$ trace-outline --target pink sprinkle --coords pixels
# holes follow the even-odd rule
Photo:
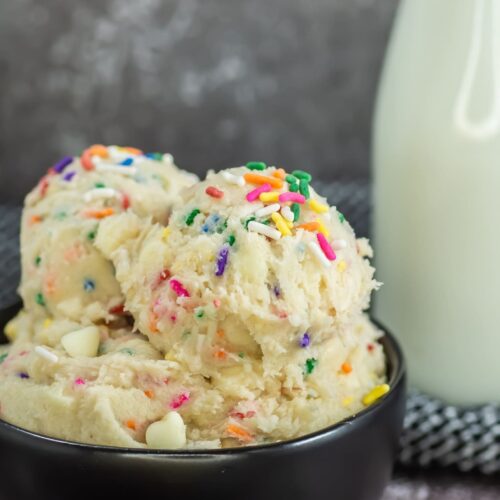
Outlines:
[[[77,385],[85,385],[85,380],[79,377],[75,379],[74,383]]]
[[[183,393],[182,393],[177,396],[171,401],[170,406],[173,409],[177,409],[179,408],[190,399],[190,394],[189,392],[185,392]]]
[[[24,350],[20,352],[19,355],[21,357],[26,355],[30,352],[26,350]]]
[[[220,299],[215,299],[214,298],[213,303],[215,307],[215,308],[219,308],[221,306],[221,302]]]
[[[259,198],[260,194],[271,191],[272,188],[270,184],[266,183],[258,187],[250,192],[246,195],[246,200],[250,202],[256,201]]]
[[[302,194],[293,192],[286,192],[279,195],[279,202],[283,203],[284,202],[293,202],[301,204],[305,204],[305,198]]]
[[[328,260],[332,261],[336,259],[336,255],[334,251],[323,234],[318,232],[316,235],[317,237],[318,242],[324,254]]]
[[[176,322],[177,318],[176,314],[172,314],[170,317],[171,321],[174,323]]]
[[[170,286],[173,291],[179,296],[184,297],[190,297],[189,293],[179,281],[175,279],[171,279],[173,280],[170,280]]]

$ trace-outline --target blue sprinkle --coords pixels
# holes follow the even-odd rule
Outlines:
[[[85,279],[83,287],[85,291],[89,293],[95,290],[96,286],[94,281],[90,279]]]
[[[30,378],[28,374],[23,372],[19,372],[21,373],[18,373],[18,376],[22,379],[28,379]]]
[[[206,220],[204,224],[202,225],[201,230],[202,232],[207,233],[213,233],[215,230],[217,224],[221,219],[221,217],[217,214],[211,214]]]
[[[59,174],[63,172],[67,166],[71,164],[73,161],[73,157],[67,156],[63,158],[53,166],[55,172],[59,173]]]
[[[119,164],[125,166],[131,166],[134,161],[134,159],[132,158],[126,158]]]
[[[299,345],[301,346],[299,347],[305,348],[309,346],[310,344],[310,336],[308,333],[304,333],[304,334],[300,340]]]

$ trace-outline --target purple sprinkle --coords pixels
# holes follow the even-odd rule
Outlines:
[[[309,346],[310,344],[310,335],[307,333],[305,333],[302,337],[299,343],[302,348],[305,348]]]
[[[63,179],[68,182],[71,181],[76,174],[76,171],[71,171],[67,173],[63,176]]]
[[[281,289],[280,289],[279,285],[275,285],[273,289],[274,293],[276,297],[280,297],[281,293]]]
[[[73,162],[73,157],[67,156],[63,158],[53,166],[53,169],[58,173],[62,173],[67,166]]]
[[[18,376],[23,379],[28,379],[30,378],[28,374],[23,372],[19,372],[21,373],[18,373]]]
[[[216,265],[215,275],[218,276],[222,276],[225,270],[225,268],[227,264],[229,251],[229,247],[228,245],[224,245],[221,249],[218,255]]]

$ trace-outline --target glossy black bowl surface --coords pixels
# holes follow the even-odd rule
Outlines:
[[[203,451],[181,451],[169,452],[96,446],[68,442],[36,434],[0,421],[0,500],[49,499],[88,499],[96,498],[185,500],[189,499],[248,500],[286,499],[297,500],[376,500],[380,497],[392,471],[404,415],[406,386],[404,361],[400,348],[392,336],[387,332],[382,341],[386,353],[391,391],[377,402],[356,415],[328,428],[291,441],[247,448]]]

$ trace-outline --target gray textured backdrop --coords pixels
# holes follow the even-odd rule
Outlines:
[[[220,168],[251,159],[261,159],[290,168],[309,168],[325,180],[339,175],[368,176],[369,131],[375,88],[386,43],[397,0],[5,0],[0,0],[0,200],[17,201],[49,165],[64,154],[78,154],[86,145],[96,142],[136,145],[149,151],[171,151],[180,166],[202,173],[208,168]]]

